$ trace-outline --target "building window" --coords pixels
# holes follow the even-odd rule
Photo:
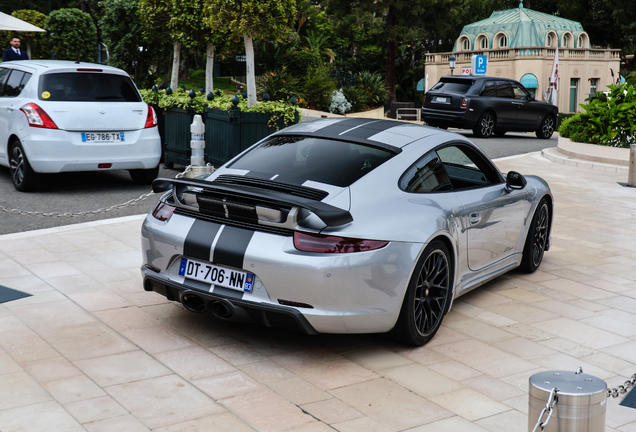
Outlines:
[[[570,36],[568,34],[564,34],[563,37],[563,47],[567,48],[568,47],[570,46]]]
[[[488,49],[488,39],[485,37],[481,37],[479,41],[479,45],[480,49]]]
[[[586,43],[586,39],[584,35],[580,35],[578,38],[577,43],[577,47],[580,48],[587,48]]]
[[[505,35],[501,35],[499,39],[499,47],[502,48],[506,48],[508,45],[507,36]]]
[[[577,111],[578,103],[578,96],[579,78],[571,78],[570,81],[570,98],[569,111],[571,112],[575,112]]]
[[[462,51],[469,51],[470,49],[470,40],[467,38],[463,38],[462,40],[461,47]]]
[[[595,95],[596,91],[597,93],[599,79],[597,78],[591,78],[590,81],[590,95]]]
[[[554,40],[552,32],[547,35],[547,39],[546,46],[548,47],[552,47],[553,45]]]

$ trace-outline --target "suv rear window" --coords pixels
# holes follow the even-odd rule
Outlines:
[[[344,187],[348,186],[394,156],[392,152],[383,149],[354,143],[309,137],[295,137],[283,136],[270,139],[254,148],[228,167],[235,169],[250,170],[249,176],[254,176],[294,184],[302,184],[308,180]]]
[[[44,74],[40,78],[38,96],[40,100],[55,101],[65,101],[69,102],[76,101],[125,102],[140,102],[141,99],[132,81],[128,76],[104,73],[69,72]]]
[[[459,93],[466,93],[473,83],[473,80],[455,79],[442,79],[431,89],[432,91],[441,90],[448,92]]]

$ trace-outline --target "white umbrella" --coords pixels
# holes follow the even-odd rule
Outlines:
[[[7,14],[0,12],[0,30],[10,31],[17,32],[46,32],[46,30],[40,28],[34,25],[29,23]],[[31,59],[31,48],[29,42],[27,45],[27,53]]]

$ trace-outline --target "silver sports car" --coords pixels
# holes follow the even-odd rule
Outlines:
[[[465,137],[438,129],[392,121],[337,118],[302,123],[280,131],[260,141],[203,179],[157,179],[153,184],[154,192],[166,192],[142,225],[143,287],[180,302],[191,312],[207,312],[226,320],[250,321],[312,333],[366,333],[391,332],[395,338],[408,344],[423,345],[435,335],[453,299],[516,267],[529,273],[537,269],[548,248],[554,205],[550,189],[543,179],[510,172],[504,177],[483,152]]]

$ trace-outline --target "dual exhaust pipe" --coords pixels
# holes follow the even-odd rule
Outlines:
[[[234,314],[234,307],[228,302],[220,300],[214,300],[207,302],[204,298],[193,292],[186,292],[181,296],[181,301],[185,308],[192,312],[201,313],[208,311],[215,316],[222,319],[230,319]]]

